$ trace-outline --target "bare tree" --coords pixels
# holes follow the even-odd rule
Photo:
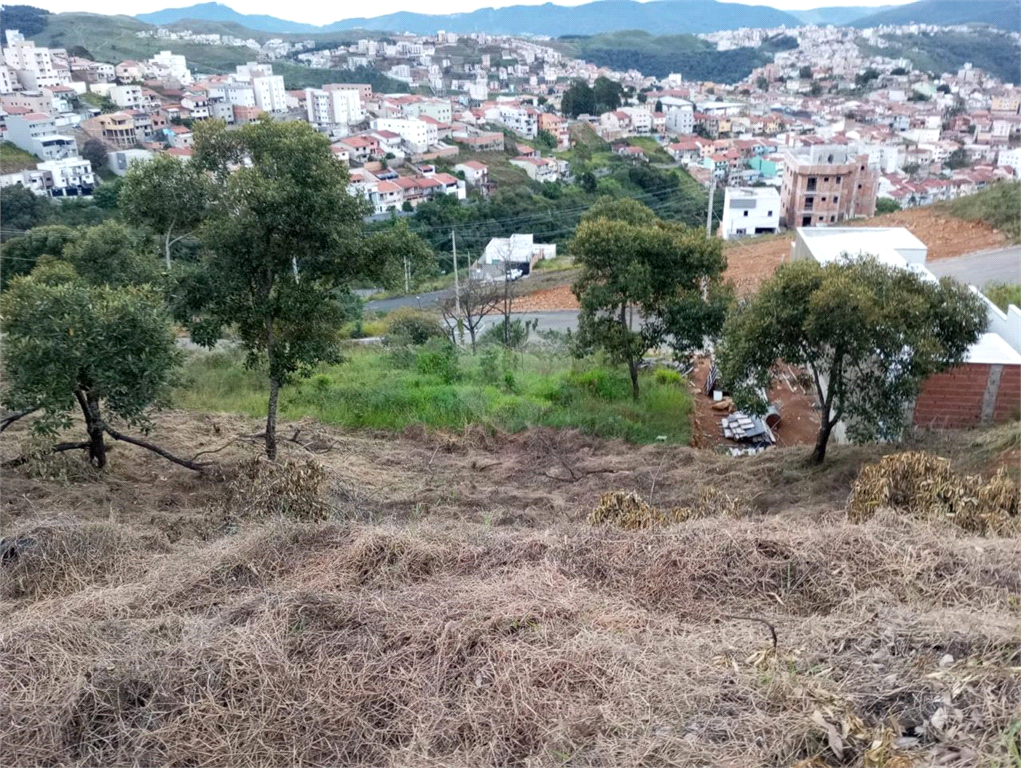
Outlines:
[[[457,310],[457,297],[453,296],[447,299],[442,306],[443,317],[448,327],[454,331],[461,322],[469,334],[473,355],[476,350],[477,335],[482,325],[484,318],[499,309],[504,298],[500,289],[492,283],[487,283],[477,277],[473,276],[461,284],[459,297],[460,301],[460,315]]]

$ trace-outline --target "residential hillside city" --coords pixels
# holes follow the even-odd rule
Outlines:
[[[532,5],[477,7],[488,0],[391,0],[377,8],[299,0],[283,9],[254,0],[157,9],[135,0],[47,0],[47,7],[0,6],[0,660],[0,766],[243,766],[247,768],[739,766],[897,768],[1021,765],[1021,0],[854,0],[855,5],[806,8],[812,0],[519,0]]]
[[[2,139],[39,158],[36,168],[3,174],[0,186],[20,184],[40,195],[59,197],[90,195],[105,174],[123,175],[131,164],[161,152],[188,159],[194,122],[214,118],[236,127],[269,115],[275,120],[304,120],[330,138],[337,159],[351,167],[351,191],[369,199],[376,215],[409,211],[437,195],[488,195],[497,187],[483,154],[514,152],[507,162],[537,183],[575,182],[570,159],[577,137],[590,130],[630,163],[653,163],[652,150],[660,149],[699,183],[726,196],[719,234],[726,239],[803,226],[828,225],[873,214],[885,199],[905,209],[971,194],[991,183],[1021,174],[1021,89],[966,63],[954,72],[918,71],[909,60],[876,54],[895,36],[953,31],[958,28],[913,24],[861,30],[830,26],[724,31],[700,36],[722,50],[758,47],[779,37],[793,42],[737,83],[693,82],[676,73],[657,78],[635,70],[616,71],[561,54],[551,40],[474,34],[396,35],[322,49],[314,41],[252,40],[160,28],[135,33],[165,41],[167,49],[148,59],[99,61],[36,45],[16,30],[7,28],[0,77]],[[368,84],[341,82],[291,90],[272,64],[283,56],[315,69],[376,71],[406,86],[411,93],[378,93]],[[253,60],[226,74],[200,74],[173,48],[177,42],[247,47]],[[611,82],[612,108],[578,113],[572,88]],[[100,141],[108,159],[80,152],[86,141]],[[988,30],[1018,43],[1018,33]],[[822,183],[832,194],[815,195],[814,183]]]

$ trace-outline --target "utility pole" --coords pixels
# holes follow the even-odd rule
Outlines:
[[[458,317],[461,315],[461,310],[459,296],[459,283],[456,244],[455,232],[452,228],[451,234],[452,240],[453,260],[455,284],[455,310]]]
[[[714,193],[717,179],[716,178],[715,167],[711,176],[711,179],[708,198],[708,206],[706,224],[706,236],[711,238]]]

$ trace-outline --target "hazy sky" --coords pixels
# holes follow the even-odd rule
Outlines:
[[[289,20],[321,25],[352,17],[371,17],[404,10],[433,14],[466,12],[485,7],[499,7],[518,4],[538,5],[550,0],[376,0],[370,3],[358,3],[354,2],[330,3],[319,0],[292,0],[283,4],[278,0],[248,0],[241,2],[236,0],[223,3],[242,13],[270,15]],[[205,0],[23,0],[28,3],[54,12],[81,11],[134,15],[170,7],[186,7]],[[767,5],[786,10],[797,10],[828,6],[869,6],[902,4],[911,0],[780,0],[740,0],[748,4]],[[557,5],[578,5],[591,0],[556,0]]]

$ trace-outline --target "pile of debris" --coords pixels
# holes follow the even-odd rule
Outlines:
[[[773,430],[780,422],[779,410],[771,403],[765,415],[760,417],[736,410],[733,402],[724,396],[724,392],[719,386],[721,382],[720,371],[714,362],[707,375],[704,390],[706,396],[714,398],[712,409],[726,414],[720,419],[723,436],[728,439],[741,443],[742,447],[728,447],[727,451],[733,456],[752,455],[758,454],[776,443],[777,439]]]
[[[779,415],[775,408],[771,407],[770,414],[764,417],[750,415],[740,411],[736,411],[721,419],[721,425],[724,436],[732,440],[747,444],[743,448],[731,447],[727,450],[732,456],[753,455],[760,453],[775,443],[776,437],[769,425],[770,415],[775,417],[774,425],[779,422]]]

